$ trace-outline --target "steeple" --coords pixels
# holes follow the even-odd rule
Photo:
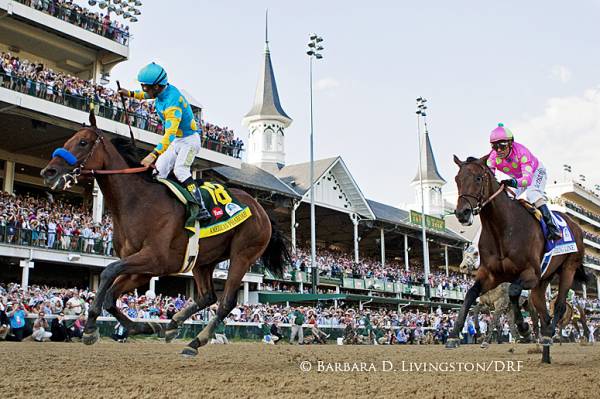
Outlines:
[[[264,60],[257,87],[253,106],[243,119],[242,124],[250,129],[247,153],[247,162],[271,171],[275,171],[281,168],[285,163],[284,140],[284,129],[290,125],[292,120],[285,112],[281,106],[272,64],[269,46],[268,27],[268,9],[265,21],[265,43]]]
[[[421,139],[422,168],[421,173],[422,174],[424,203],[425,213],[434,216],[443,216],[444,212],[442,193],[442,187],[446,182],[441,176],[438,170],[429,137],[429,133],[426,128]],[[415,191],[415,202],[414,209],[421,212],[421,191],[419,170],[417,167],[417,173],[411,184]]]
[[[421,143],[421,153],[423,157],[422,162],[422,177],[423,181],[434,182],[440,182],[443,186],[446,182],[439,173],[434,156],[430,140],[428,131],[426,130],[422,136]],[[413,184],[416,183],[418,184],[420,180],[419,170],[418,169],[415,177],[412,181]]]

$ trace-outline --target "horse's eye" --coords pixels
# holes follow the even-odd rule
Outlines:
[[[475,179],[477,183],[480,183],[482,181],[482,177],[481,176],[477,176]]]
[[[79,143],[80,146],[83,147],[87,146],[88,144],[89,143],[85,140],[81,140]]]

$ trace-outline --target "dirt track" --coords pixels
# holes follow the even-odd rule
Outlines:
[[[310,397],[319,399],[323,397],[349,398],[353,397],[486,398],[491,397],[526,398],[546,397],[557,398],[597,398],[600,385],[600,345],[583,347],[575,344],[552,347],[553,365],[541,365],[539,354],[527,354],[528,345],[521,345],[515,354],[508,353],[509,345],[495,345],[484,351],[475,346],[462,346],[456,350],[447,350],[439,346],[291,346],[287,344],[272,346],[255,343],[237,343],[226,346],[213,345],[202,348],[197,358],[182,358],[178,353],[184,342],[170,344],[154,341],[133,341],[120,345],[105,339],[91,348],[78,343],[0,343],[0,390],[2,397],[73,398],[112,398],[207,397],[223,398]],[[518,361],[522,361],[521,372],[500,371],[507,363],[495,363],[489,372],[409,371],[411,362],[488,362],[492,360],[513,361],[513,367],[518,368]],[[322,368],[331,362],[341,363],[338,368],[358,366],[372,371],[317,371],[319,361],[324,361]],[[312,371],[301,372],[300,364],[309,361]],[[454,363],[454,368],[478,366]],[[393,366],[396,371],[383,371]],[[440,368],[452,366],[441,363]],[[342,362],[351,362],[347,367]]]

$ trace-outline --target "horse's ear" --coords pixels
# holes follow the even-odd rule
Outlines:
[[[453,157],[455,164],[456,164],[460,167],[461,167],[463,163],[455,154]]]
[[[490,155],[489,153],[480,158],[480,160],[485,166],[487,163],[487,161]]]
[[[95,114],[94,111],[94,104],[92,103],[90,103],[90,107],[89,120],[91,126],[93,127],[97,127]]]

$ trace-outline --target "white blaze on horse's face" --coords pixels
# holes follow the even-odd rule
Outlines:
[[[471,245],[463,251],[463,259],[459,267],[461,271],[465,271],[474,270],[478,268],[480,264],[478,248],[474,245]]]

